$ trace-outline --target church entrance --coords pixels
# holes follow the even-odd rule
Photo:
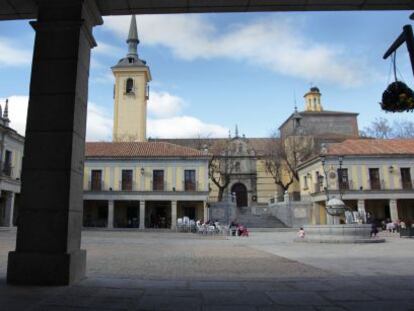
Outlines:
[[[237,208],[238,207],[244,207],[248,206],[247,194],[247,189],[245,185],[241,183],[237,183],[232,186],[231,191],[232,195],[234,193],[236,197]]]

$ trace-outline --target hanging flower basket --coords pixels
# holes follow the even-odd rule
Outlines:
[[[380,104],[383,110],[392,112],[396,112],[413,111],[414,109],[414,93],[405,83],[398,81],[394,81],[396,82],[391,83],[383,93],[382,97],[382,101]]]

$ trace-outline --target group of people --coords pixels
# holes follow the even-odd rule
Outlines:
[[[399,233],[401,229],[406,229],[407,227],[407,223],[404,221],[399,219],[395,221],[391,221],[390,219],[386,219],[381,222],[381,226],[383,230],[387,230],[387,231],[395,233],[395,232]]]
[[[237,223],[236,221],[232,221],[230,224],[229,229],[231,233],[232,236],[243,236],[247,237],[249,236],[249,232],[247,228],[241,224]]]
[[[404,221],[399,219],[394,221],[388,218],[388,219],[383,220],[380,222],[370,215],[367,218],[367,223],[372,225],[371,226],[371,237],[376,237],[378,233],[378,228],[380,228],[385,231],[385,230],[391,233],[399,233],[401,229],[405,229],[410,226],[410,223]]]
[[[227,232],[233,236],[247,236],[250,234],[249,233],[248,229],[244,226],[235,222],[236,221],[232,221],[229,226],[221,225],[218,221],[210,220],[204,222],[199,219],[195,223],[195,228],[198,233],[206,233],[204,234],[212,233],[210,234],[219,233],[223,233]]]

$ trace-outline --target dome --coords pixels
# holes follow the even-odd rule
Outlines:
[[[310,90],[312,92],[316,92],[320,93],[320,91],[318,87],[311,87]]]
[[[339,199],[335,198],[333,198],[329,200],[326,205],[327,205],[327,207],[337,208],[338,207],[344,207],[345,205],[343,201]]]

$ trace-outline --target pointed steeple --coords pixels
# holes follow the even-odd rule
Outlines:
[[[4,112],[3,117],[4,119],[8,119],[8,99],[6,99]]]
[[[8,126],[10,121],[8,117],[8,99],[6,99],[6,100],[3,116],[4,121],[6,126]]]
[[[129,32],[128,37],[126,42],[128,43],[128,57],[138,57],[137,47],[139,43],[137,26],[136,21],[136,16],[132,15],[131,19]]]
[[[235,137],[238,138],[239,136],[238,126],[236,123],[235,130]]]

